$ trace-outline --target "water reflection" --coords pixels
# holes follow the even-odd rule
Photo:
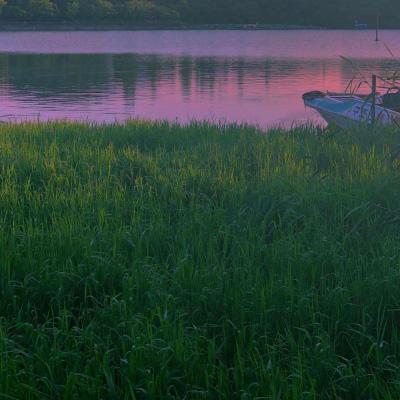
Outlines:
[[[185,122],[193,118],[255,123],[264,126],[280,124],[289,125],[294,121],[299,122],[318,118],[313,112],[305,110],[301,100],[301,93],[312,89],[342,91],[354,72],[354,66],[341,59],[329,59],[214,57],[113,54],[0,54],[0,98],[3,116],[11,114],[17,119],[33,118],[52,119],[56,118],[85,119],[100,121],[124,120],[128,118],[175,119]],[[382,73],[398,68],[398,61],[389,59],[377,60],[362,59],[358,64],[358,68],[368,74],[373,71]]]

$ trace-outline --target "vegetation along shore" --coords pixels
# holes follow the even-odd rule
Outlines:
[[[354,0],[350,2],[346,0],[305,0],[299,1],[291,0],[111,0],[0,0],[0,21],[7,23],[19,21],[36,21],[43,23],[50,21],[82,22],[95,21],[100,24],[114,23],[119,26],[128,23],[135,25],[162,25],[233,24],[249,24],[319,26],[331,28],[347,28],[354,27],[354,20],[363,21],[374,27],[378,13],[381,17],[381,26],[387,28],[398,28],[400,7],[398,0],[382,0],[378,1],[364,0]]]
[[[317,26],[297,25],[267,24],[198,24],[190,25],[181,23],[171,24],[162,23],[156,24],[146,24],[123,22],[117,23],[113,21],[83,21],[71,22],[61,21],[57,22],[51,21],[38,23],[34,21],[18,21],[10,22],[4,21],[0,26],[0,31],[14,32],[23,31],[118,31],[127,30],[131,31],[146,30],[205,30],[209,31],[222,30],[241,30],[245,31],[266,30],[320,30],[325,28]]]
[[[260,399],[398,399],[400,395],[400,326],[399,267],[400,189],[399,133],[394,130],[325,131],[311,127],[283,131],[271,130],[266,135],[251,127],[218,126],[196,123],[182,127],[174,124],[131,121],[125,125],[106,126],[71,123],[0,125],[0,245],[1,251],[0,298],[0,395],[6,399]]]

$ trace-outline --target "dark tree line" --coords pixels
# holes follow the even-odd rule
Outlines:
[[[282,24],[309,25],[331,27],[351,27],[355,20],[364,21],[371,24],[375,23],[376,15],[380,14],[383,26],[390,27],[400,27],[400,0],[394,0],[244,0],[0,0],[1,19],[6,20],[63,20],[67,21],[92,20],[107,20],[115,22],[145,23],[158,24],[168,23],[213,24]]]

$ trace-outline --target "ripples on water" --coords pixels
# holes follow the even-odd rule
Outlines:
[[[0,95],[2,119],[53,119],[60,118],[109,122],[131,118],[167,119],[185,122],[195,119],[254,123],[264,127],[271,125],[289,125],[310,120],[320,122],[317,115],[303,106],[301,96],[306,90],[321,90],[342,91],[354,73],[354,67],[339,56],[353,57],[359,68],[368,75],[374,71],[380,73],[399,68],[399,62],[389,55],[383,43],[374,43],[372,32],[314,31],[274,31],[254,32],[232,31],[186,31],[167,32],[48,32],[0,33]],[[400,31],[383,32],[393,53],[400,56]]]

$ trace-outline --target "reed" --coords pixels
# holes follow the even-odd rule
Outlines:
[[[289,131],[271,130],[266,134],[250,126],[215,126],[204,123],[182,125],[133,121],[123,125],[106,126],[66,123],[0,125],[0,238],[1,260],[0,289],[0,399],[301,399],[398,399],[400,395],[400,274],[399,270],[400,194],[399,134],[395,129],[379,130],[326,131],[312,127],[299,127]]]

